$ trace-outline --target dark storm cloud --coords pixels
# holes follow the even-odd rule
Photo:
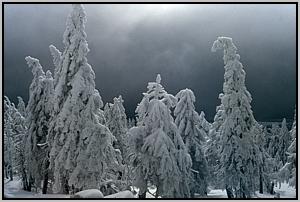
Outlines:
[[[162,74],[162,83],[168,92],[174,94],[184,88],[189,88],[194,91],[196,98],[196,107],[198,112],[204,111],[208,119],[212,121],[216,106],[220,104],[217,96],[222,90],[224,71],[222,57],[222,52],[212,53],[210,49],[213,42],[218,36],[228,36],[232,37],[236,45],[246,72],[246,85],[253,98],[252,105],[255,116],[258,120],[280,119],[284,117],[292,118],[296,99],[296,29],[295,25],[296,15],[295,5],[278,5],[160,5],[85,5],[88,19],[86,26],[90,51],[88,59],[96,74],[96,86],[100,93],[104,102],[111,102],[114,97],[122,94],[125,101],[125,109],[132,117],[136,106],[140,101],[149,81],[154,81],[157,73]],[[4,40],[5,55],[4,72],[4,93],[14,100],[18,94],[28,100],[28,88],[32,78],[31,73],[25,62],[24,57],[30,55],[39,59],[45,70],[49,69],[53,72],[53,65],[48,46],[53,44],[62,51],[62,35],[64,31],[66,18],[71,9],[71,5],[5,5]]]

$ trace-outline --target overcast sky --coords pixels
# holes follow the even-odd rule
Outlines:
[[[225,36],[232,37],[241,57],[241,61],[246,72],[246,85],[253,98],[252,107],[255,116],[258,121],[266,121],[285,118],[292,119],[296,102],[296,6],[279,4],[226,4],[196,4],[192,5],[182,4],[169,5],[125,4],[121,5],[115,4],[85,5],[88,20],[86,26],[86,30],[89,47],[88,61],[94,69],[96,76],[96,87],[99,91],[104,102],[112,102],[112,98],[122,94],[124,103],[128,115],[133,117],[135,108],[142,98],[142,93],[146,91],[147,83],[155,80],[156,74],[160,73],[162,77],[162,84],[169,93],[175,94],[180,90],[186,88],[192,89],[196,97],[196,111],[204,111],[208,120],[212,121],[215,114],[216,106],[221,105],[217,95],[222,92],[224,68],[221,51],[212,54],[211,49],[213,41],[219,36]],[[63,51],[62,37],[64,32],[66,19],[71,9],[71,5],[43,4],[6,4],[4,10],[4,92],[11,100],[16,101],[16,96],[21,95],[27,103],[28,97],[28,89],[32,79],[31,71],[27,66],[24,58],[29,55],[38,58],[44,69],[53,71],[54,67],[48,45],[53,44],[61,51]]]

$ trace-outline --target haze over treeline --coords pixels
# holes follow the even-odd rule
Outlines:
[[[221,52],[211,53],[210,47],[217,36],[231,36],[238,47],[246,73],[246,85],[253,98],[252,106],[256,119],[260,121],[266,121],[285,118],[292,119],[296,102],[296,7],[292,5],[271,4],[265,5],[203,5],[110,5],[85,5],[88,20],[86,27],[90,51],[87,57],[96,74],[96,87],[100,92],[104,102],[112,102],[112,98],[122,94],[128,116],[134,116],[135,107],[140,101],[149,81],[153,81],[157,73],[161,74],[163,84],[168,92],[174,94],[185,88],[189,88],[194,91],[196,98],[196,110],[205,112],[207,118],[210,122],[215,114],[215,109],[220,103],[218,96],[222,91],[224,68]],[[32,79],[31,72],[24,59],[28,54],[39,59],[45,70],[54,69],[50,52],[48,47],[51,43],[63,51],[62,37],[65,27],[65,21],[71,9],[69,5],[6,4],[4,10],[4,94],[16,103],[18,96],[22,96],[27,103],[29,85]]]

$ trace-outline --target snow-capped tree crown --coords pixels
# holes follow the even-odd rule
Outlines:
[[[291,136],[293,139],[296,138],[296,133],[297,121],[296,123],[297,119],[297,111],[295,106],[294,119],[290,133],[291,133]]]
[[[251,108],[250,104],[252,100],[251,94],[247,90],[245,84],[245,77],[246,73],[243,69],[243,65],[239,62],[240,56],[236,54],[237,48],[233,43],[231,38],[225,37],[218,37],[218,39],[214,42],[212,48],[212,52],[220,49],[224,49],[224,56],[223,58],[225,66],[224,82],[223,89],[224,95],[223,93],[220,97],[226,116],[231,115],[231,119],[226,120],[234,120],[238,117],[241,122],[236,131],[239,135],[242,135],[242,131],[250,131],[251,127],[255,122]],[[229,122],[227,127],[232,127],[233,122]]]
[[[60,76],[61,68],[62,54],[54,45],[50,45],[49,47],[51,54],[53,58],[53,62],[55,67],[54,74],[54,85],[55,87],[58,82],[58,80]]]
[[[32,73],[34,76],[34,78],[38,78],[40,76],[44,76],[44,72],[41,65],[40,64],[39,60],[35,58],[33,58],[29,56],[28,55],[25,59],[27,62],[28,66],[32,68]]]
[[[148,110],[149,104],[152,99],[158,99],[162,101],[168,108],[174,107],[177,101],[177,100],[173,95],[169,94],[165,91],[163,87],[160,83],[161,82],[161,78],[160,74],[158,74],[156,80],[156,82],[149,82],[147,87],[148,91],[145,93],[143,93],[144,96],[141,102],[136,109],[136,111],[135,111],[138,115],[138,124],[140,124],[141,120],[145,117],[146,113]]]
[[[215,41],[214,42],[212,48],[211,47],[212,52],[217,52],[215,51],[224,49],[224,56],[223,58],[225,66],[229,61],[231,61],[236,59],[239,60],[240,58],[241,57],[237,54],[236,53],[237,49],[235,45],[233,44],[232,39],[233,38],[225,37],[217,37],[219,38]]]
[[[184,139],[185,141],[188,136],[192,136],[192,138],[196,137],[200,141],[204,141],[204,138],[206,135],[203,130],[202,125],[206,126],[204,122],[204,114],[202,111],[201,116],[195,111],[194,101],[195,103],[195,97],[193,92],[189,89],[185,89],[176,94],[176,98],[178,99],[178,103],[176,105],[174,112],[175,118],[176,116],[175,122],[183,139]],[[188,144],[188,142],[185,143]]]
[[[26,117],[26,107],[24,102],[22,98],[23,97],[18,96],[17,99],[18,99],[18,103],[17,108],[19,112],[20,112],[23,117]]]
[[[71,94],[75,95],[79,95],[83,100],[87,100],[90,95],[94,93],[95,84],[94,80],[95,76],[94,72],[91,67],[87,62],[86,56],[89,50],[86,38],[87,36],[84,30],[86,21],[86,15],[83,6],[80,4],[74,4],[73,9],[71,13],[68,17],[66,25],[67,26],[63,36],[63,42],[65,46],[65,50],[63,52],[60,57],[60,53],[54,46],[50,46],[50,50],[54,58],[54,63],[56,67],[55,75],[55,85],[54,108],[57,113],[62,106],[63,99],[64,95],[68,94],[72,88]],[[88,82],[90,87],[88,88],[84,88],[85,84],[82,82]]]

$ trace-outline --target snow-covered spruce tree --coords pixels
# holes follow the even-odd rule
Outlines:
[[[264,138],[265,142],[264,147],[265,151],[270,155],[269,148],[270,148],[272,143],[272,139],[271,128],[267,126],[264,126],[263,128],[263,132],[265,136]]]
[[[147,188],[148,186],[155,185],[157,189],[156,193],[156,197],[160,196],[164,198],[181,197],[190,197],[189,184],[189,175],[191,164],[191,159],[185,147],[184,143],[172,118],[170,108],[175,106],[176,102],[176,98],[166,92],[161,84],[161,76],[158,74],[155,82],[148,83],[148,91],[143,93],[144,97],[138,106],[136,110],[138,117],[137,127],[134,127],[129,130],[129,134],[134,147],[133,149],[135,154],[132,164],[135,168],[135,173],[134,186],[139,187],[139,195],[142,199],[146,196]]]
[[[273,123],[271,127],[271,128],[266,129],[264,134],[265,136],[264,141],[265,139],[265,144],[264,148],[267,153],[266,156],[268,156],[268,157],[265,162],[267,166],[267,170],[266,173],[268,173],[268,176],[271,182],[269,184],[265,183],[266,188],[269,194],[275,194],[274,187],[278,180],[276,176],[277,173],[279,169],[283,166],[278,154],[279,148],[279,138],[280,128],[277,124]]]
[[[102,111],[100,109],[103,105],[101,98],[98,92],[96,90],[93,95],[91,95],[86,106],[86,109],[83,110],[82,115],[87,118],[84,129],[81,131],[80,135],[79,144],[76,152],[78,155],[76,159],[76,166],[74,170],[70,175],[69,184],[71,186],[73,185],[75,188],[80,190],[84,189],[99,188],[100,182],[107,180],[115,179],[115,173],[112,173],[110,169],[114,170],[116,172],[121,170],[120,161],[118,161],[116,152],[112,145],[113,141],[115,141],[115,137],[111,133],[108,128],[100,123],[100,119]],[[66,162],[67,164],[71,163],[69,157]]]
[[[205,124],[203,112],[201,118],[195,110],[194,104],[195,100],[194,93],[189,89],[185,89],[177,93],[176,97],[178,100],[174,111],[175,119],[175,123],[183,140],[190,155],[192,160],[192,167],[191,172],[192,180],[190,186],[191,197],[193,198],[196,192],[202,196],[207,195],[207,181],[208,171],[206,159],[205,160],[203,149],[206,134],[204,128],[202,128],[202,123]]]
[[[221,143],[221,154],[219,174],[223,182],[223,185],[227,192],[228,197],[243,198],[250,198],[255,190],[255,183],[253,176],[258,176],[258,160],[259,150],[255,143],[254,136],[251,132],[256,122],[254,118],[250,103],[252,99],[250,94],[247,90],[245,84],[245,72],[242,65],[239,60],[240,56],[236,53],[237,49],[233,43],[231,38],[225,37],[220,37],[213,43],[212,52],[223,48],[224,52],[224,56],[223,58],[225,66],[224,82],[223,89],[224,94],[221,98],[221,102],[224,107],[224,120],[220,127]]]
[[[11,181],[13,178],[12,174],[11,177],[11,179],[10,178],[10,173],[11,169],[10,165],[11,163],[10,158],[11,160],[11,154],[10,149],[11,151],[11,145],[8,138],[9,138],[7,124],[4,124],[3,142],[3,150],[4,154],[3,163],[3,171],[4,175],[3,178],[6,179],[10,179]],[[8,121],[4,119],[4,122],[6,122]]]
[[[14,151],[13,141],[12,126],[13,122],[11,113],[12,111],[11,107],[12,107],[11,103],[8,97],[6,96],[4,96],[4,142],[4,168],[6,176],[11,180],[13,180],[13,175],[14,171],[13,166],[13,159]]]
[[[80,190],[88,188],[97,188],[101,180],[106,180],[115,176],[110,172],[118,169],[115,151],[112,145],[114,137],[106,126],[102,124],[104,117],[101,108],[103,104],[99,93],[95,88],[95,75],[90,65],[88,64],[86,56],[89,50],[86,38],[85,28],[86,16],[83,6],[79,4],[74,4],[73,9],[67,20],[67,26],[64,34],[63,41],[65,48],[62,54],[51,45],[52,52],[56,68],[54,82],[55,87],[53,100],[54,112],[50,124],[48,136],[48,141],[51,149],[50,154],[50,168],[54,177],[54,183],[53,192],[68,193],[71,187],[75,190]]]
[[[274,192],[270,189],[273,189],[272,184],[273,176],[272,178],[273,164],[273,160],[265,149],[265,140],[266,142],[265,136],[265,132],[263,126],[256,122],[255,126],[252,129],[252,134],[254,134],[255,138],[255,142],[259,149],[258,162],[259,170],[259,174],[258,176],[254,176],[252,177],[256,179],[257,185],[256,185],[259,189],[259,193],[263,194],[267,191],[271,193]]]
[[[208,135],[208,139],[206,148],[205,153],[205,155],[207,159],[209,174],[209,185],[214,187],[215,188],[221,188],[220,181],[217,176],[218,168],[220,164],[220,153],[221,145],[220,141],[221,139],[219,130],[224,120],[224,107],[222,104],[216,108],[216,114],[214,118],[214,122],[211,125]],[[221,98],[223,94],[220,94],[219,98],[221,99]]]
[[[25,154],[26,156],[24,144],[25,144],[25,137],[27,132],[27,128],[26,124],[25,119],[18,111],[15,107],[13,103],[11,109],[13,110],[12,114],[12,118],[13,122],[11,129],[12,129],[13,137],[14,135],[13,140],[15,152],[14,161],[15,165],[14,165],[19,177],[22,179],[23,187],[24,190],[26,190],[30,191],[30,182],[28,182],[27,178],[26,161]]]
[[[295,112],[294,121],[292,127],[290,131],[290,135],[292,138],[292,142],[288,148],[286,154],[287,152],[287,161],[283,167],[279,170],[279,177],[281,181],[286,181],[290,184],[289,185],[294,187],[296,186],[296,182],[297,172],[296,174],[297,154],[296,143],[297,139],[296,135],[297,131],[296,114],[296,110],[295,108]]]
[[[205,140],[206,139],[208,138],[208,134],[211,128],[211,124],[207,121],[205,117],[205,114],[202,110],[199,116],[199,121],[198,125],[200,130],[204,136]]]
[[[54,92],[53,83],[53,79],[50,71],[47,71],[45,75],[42,67],[39,62],[39,60],[29,56],[25,58],[29,67],[32,68],[33,79],[29,89],[29,99],[26,111],[28,115],[26,120],[28,127],[25,150],[26,154],[27,168],[30,180],[34,180],[35,187],[41,188],[41,183],[43,180],[43,193],[47,193],[48,175],[47,167],[48,161],[48,149],[46,144],[48,132],[49,123],[51,116],[53,104],[51,100]]]
[[[26,107],[24,102],[22,98],[22,97],[19,96],[17,97],[18,101],[17,109],[21,115],[22,115],[25,119],[27,115],[26,112]]]
[[[280,159],[279,160],[281,164],[281,165],[285,165],[285,164],[287,160],[287,153],[286,155],[287,150],[291,143],[292,137],[291,139],[290,133],[286,125],[286,119],[284,118],[281,124],[281,126],[279,134],[279,143],[278,147],[279,147],[276,155],[276,159]]]
[[[112,103],[106,103],[104,107],[104,111],[103,109],[104,113],[104,115],[106,124],[107,126],[107,121],[108,123],[111,118],[111,111]]]
[[[27,129],[24,117],[18,111],[14,104],[5,96],[4,101],[4,134],[5,132],[4,138],[5,144],[7,144],[6,150],[8,155],[5,155],[7,160],[7,165],[11,180],[13,180],[13,175],[16,174],[22,179],[23,189],[28,191],[28,186],[25,157],[24,145],[25,136]]]
[[[124,159],[125,155],[126,151],[127,153],[127,145],[126,141],[127,141],[126,135],[127,131],[127,119],[124,106],[123,105],[124,100],[123,102],[122,96],[117,97],[119,98],[114,98],[113,100],[113,104],[110,104],[110,108],[108,105],[104,106],[109,108],[108,112],[106,116],[106,124],[110,130],[112,134],[116,137],[116,141],[114,145],[114,148],[119,149],[121,152]]]
[[[275,158],[277,153],[279,149],[279,138],[280,128],[277,124],[273,123],[271,128],[270,131],[270,141],[269,145],[268,152],[272,158]]]

